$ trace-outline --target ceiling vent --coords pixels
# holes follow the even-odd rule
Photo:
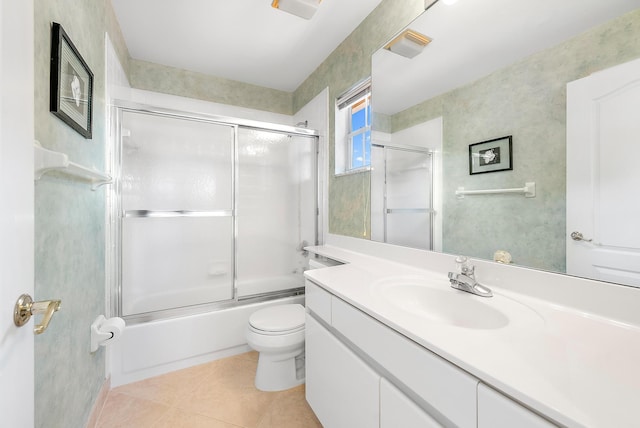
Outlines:
[[[306,19],[311,19],[317,10],[321,0],[273,0],[272,7],[283,11],[300,17]]]

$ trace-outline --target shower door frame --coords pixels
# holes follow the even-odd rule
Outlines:
[[[108,172],[114,180],[107,198],[107,237],[106,266],[108,314],[123,317],[129,324],[133,324],[195,314],[303,294],[304,284],[297,288],[259,294],[239,298],[237,286],[238,259],[237,248],[238,231],[237,212],[238,192],[238,135],[241,128],[314,138],[315,197],[314,202],[314,245],[320,245],[319,234],[320,198],[322,194],[319,165],[320,164],[319,133],[315,130],[266,122],[162,108],[123,100],[113,100],[110,110],[111,142],[111,152],[107,153],[108,165]],[[123,112],[131,112],[233,127],[232,162],[232,208],[231,213],[233,228],[232,256],[233,260],[233,291],[231,299],[124,316],[122,314],[122,223],[126,215],[122,209],[121,193],[122,143],[121,125]]]
[[[434,165],[434,153],[431,149],[413,146],[396,145],[376,143],[372,143],[372,147],[382,148],[384,159],[383,208],[383,242],[387,244],[388,240],[387,232],[388,226],[388,214],[391,214],[394,209],[389,209],[387,203],[387,180],[388,174],[387,163],[387,159],[388,150],[395,150],[423,154],[429,156],[429,170],[430,184],[431,188],[429,194],[429,209],[395,209],[395,211],[403,211],[407,213],[418,213],[425,212],[429,217],[429,232],[428,251],[433,251],[434,245],[434,216],[436,213],[433,206],[434,181],[434,175],[433,171]]]

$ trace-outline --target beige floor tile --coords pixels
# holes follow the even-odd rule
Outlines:
[[[187,412],[179,409],[173,408],[163,416],[161,420],[154,424],[152,428],[238,428],[238,426],[201,415]]]
[[[280,392],[269,408],[257,428],[322,428],[322,426],[306,401],[305,396],[305,387],[302,385],[286,391]]]
[[[97,428],[157,428],[203,427],[211,428],[317,428],[321,426],[305,400],[304,385],[286,391],[276,392],[265,392],[257,390],[254,385],[255,372],[258,360],[258,352],[249,352],[116,388],[109,392],[107,401],[98,421]]]
[[[170,406],[174,404],[178,398],[188,392],[177,386],[160,380],[156,377],[115,388],[112,391],[116,393],[125,394],[131,396],[156,402]]]
[[[200,414],[248,428],[256,427],[264,414],[278,394],[259,391],[254,387],[252,382],[248,387],[242,379],[238,384],[229,379],[219,380],[199,385],[191,397],[181,397],[176,404],[177,407],[186,411]]]
[[[151,427],[165,415],[168,411],[170,407],[147,400],[141,399],[124,394],[114,393],[110,392],[106,402],[102,410],[98,421],[97,428],[136,428]]]
[[[241,355],[223,359],[214,362],[210,365],[206,380],[208,382],[216,381],[221,382],[231,381],[234,385],[250,386],[254,385],[255,374],[258,362],[258,358],[250,355],[242,354]]]
[[[158,402],[167,405],[173,405],[179,397],[191,396],[196,388],[210,376],[217,373],[216,366],[220,363],[217,361],[204,364],[185,369],[180,370],[130,384],[115,388],[113,391]]]
[[[259,357],[259,353],[256,351],[251,351],[249,352],[237,355],[236,357],[238,358],[242,358],[251,360],[256,362],[257,363]]]
[[[186,388],[188,389],[196,387],[215,371],[215,366],[221,361],[225,359],[216,361],[191,367],[162,375],[155,378],[160,382],[182,389]]]

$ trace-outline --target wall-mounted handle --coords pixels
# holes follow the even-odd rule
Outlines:
[[[582,234],[581,232],[575,231],[571,233],[570,236],[574,241],[581,241],[588,242],[592,242],[592,239],[585,239]]]
[[[31,296],[27,294],[23,294],[18,299],[14,308],[14,324],[19,327],[25,325],[30,319],[32,315],[41,314],[45,314],[40,324],[35,325],[34,330],[34,334],[41,334],[46,330],[54,313],[60,309],[61,300],[54,300],[34,302]]]

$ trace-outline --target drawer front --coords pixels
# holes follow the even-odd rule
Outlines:
[[[452,424],[464,428],[477,426],[477,379],[429,351],[336,297],[332,295],[332,326],[384,368],[425,402],[429,413],[446,425]]]
[[[309,280],[305,280],[305,303],[307,310],[313,312],[316,316],[331,325],[331,294]]]
[[[380,428],[441,428],[443,427],[421,408],[387,380],[383,378],[380,384]]]
[[[334,336],[309,314],[306,316],[306,399],[324,427],[337,428],[374,428],[379,426],[379,390],[380,376]]]
[[[510,428],[514,427],[523,428],[549,428],[557,426],[498,392],[481,383],[478,387],[478,428]]]

